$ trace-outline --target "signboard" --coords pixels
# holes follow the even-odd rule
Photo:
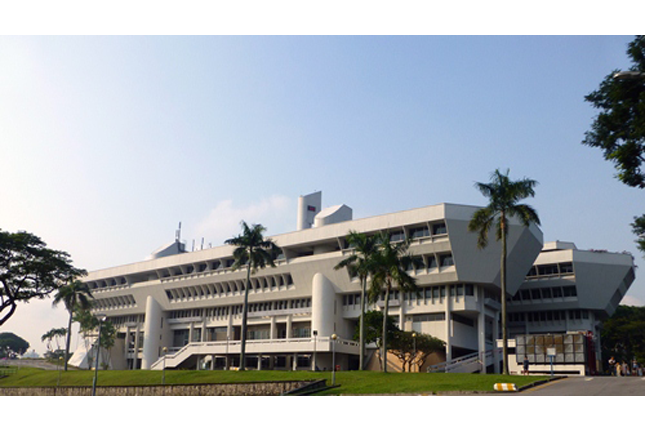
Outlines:
[[[550,357],[555,357],[556,355],[556,348],[554,347],[551,347],[547,348],[547,356]]]

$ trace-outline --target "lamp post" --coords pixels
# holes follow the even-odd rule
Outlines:
[[[414,357],[412,363],[414,363],[414,359],[416,359],[417,353],[416,345],[416,341],[417,333],[415,332],[412,333],[413,343]]]
[[[632,71],[617,71],[613,76],[614,79],[619,80],[623,80],[636,79],[641,77],[645,77],[645,73],[644,72]]]
[[[98,335],[96,351],[95,367],[95,371],[93,380],[92,391],[92,396],[96,396],[96,388],[98,376],[99,359],[100,351],[100,344],[102,324],[106,321],[106,315],[102,314],[97,314],[96,316],[99,322]]]
[[[60,383],[62,368],[62,363],[63,357],[61,356],[59,356],[58,361],[58,367],[59,373],[58,371],[57,389],[60,385]]]
[[[335,384],[335,374],[336,370],[335,359],[335,347],[337,336],[335,333],[331,335],[332,343],[332,386],[336,385]]]
[[[312,370],[315,371],[316,371],[316,362],[317,342],[317,334],[318,334],[317,330],[313,330],[314,344],[313,357]]]
[[[162,379],[162,385],[165,385],[165,377],[166,365],[166,361],[167,347],[163,347],[162,349],[163,355],[163,360]]]

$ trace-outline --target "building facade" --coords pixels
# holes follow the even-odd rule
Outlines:
[[[480,371],[497,371],[500,357],[495,342],[500,336],[500,245],[491,234],[488,247],[480,251],[476,244],[476,234],[467,231],[468,222],[478,207],[452,204],[442,204],[362,219],[352,220],[352,210],[343,204],[321,210],[321,194],[315,193],[299,199],[297,231],[271,237],[281,251],[275,266],[256,272],[250,279],[246,367],[262,369],[331,369],[334,364],[343,369],[357,369],[359,346],[352,340],[360,313],[360,283],[345,270],[334,270],[334,266],[353,252],[344,240],[350,230],[371,234],[386,230],[393,241],[411,239],[410,252],[422,258],[423,266],[409,270],[417,279],[419,294],[392,293],[389,311],[402,329],[430,334],[446,341],[445,355],[433,359],[450,363],[463,356],[476,356]],[[233,271],[233,246],[223,246],[185,253],[178,240],[154,252],[149,260],[89,273],[84,280],[94,294],[94,312],[104,314],[118,327],[118,339],[112,351],[111,367],[135,369],[188,368],[215,369],[241,366],[239,361],[242,306],[246,284],[246,270]],[[527,227],[511,218],[508,241],[508,286],[511,335],[542,330],[595,330],[604,316],[611,314],[633,280],[633,263],[629,255],[579,251],[561,244],[543,246],[542,232],[534,224]],[[548,265],[557,267],[557,273],[546,274]],[[554,320],[555,310],[562,319]],[[380,310],[381,301],[372,306]],[[376,360],[372,349],[369,358]],[[546,326],[548,315],[552,326]]]

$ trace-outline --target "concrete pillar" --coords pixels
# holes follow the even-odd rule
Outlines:
[[[293,355],[292,361],[293,359],[292,366],[292,370],[295,371],[297,370],[297,359],[298,355],[299,354],[295,353]]]
[[[127,326],[126,327],[125,345],[124,358],[127,366],[128,355],[129,351],[130,328],[131,327]]]
[[[142,360],[142,369],[149,370],[151,365],[159,358],[159,354],[161,330],[161,325],[162,311],[160,306],[156,300],[151,296],[147,296],[144,329],[143,355]]]
[[[478,349],[482,363],[481,373],[484,374],[486,373],[486,340],[485,333],[486,329],[485,320],[486,322],[485,313],[484,296],[483,291],[483,287],[477,287],[477,306],[479,314],[478,315],[477,325],[478,329]]]
[[[140,333],[139,327],[137,325],[135,333],[134,346],[134,357],[133,362],[132,369],[137,369],[137,365],[139,353]]]
[[[451,307],[450,287],[446,285],[445,288],[446,293],[444,298],[445,300],[445,324],[446,333],[445,331],[446,343],[446,361],[448,362],[452,360],[451,342],[452,332],[451,310],[452,306]]]
[[[335,308],[336,294],[333,283],[320,273],[316,273],[313,278],[312,283],[312,309],[311,330],[316,330],[321,337],[327,337],[334,334]]]
[[[292,315],[288,315],[287,317],[286,326],[286,338],[289,339],[292,337]]]
[[[276,339],[277,337],[277,328],[275,315],[271,317],[270,326],[270,339]]]

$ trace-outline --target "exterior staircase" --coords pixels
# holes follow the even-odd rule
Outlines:
[[[484,373],[486,367],[494,363],[494,357],[493,350],[489,350],[481,353],[477,352],[456,358],[452,360],[436,364],[428,367],[428,373]],[[497,352],[501,353],[501,349]]]

